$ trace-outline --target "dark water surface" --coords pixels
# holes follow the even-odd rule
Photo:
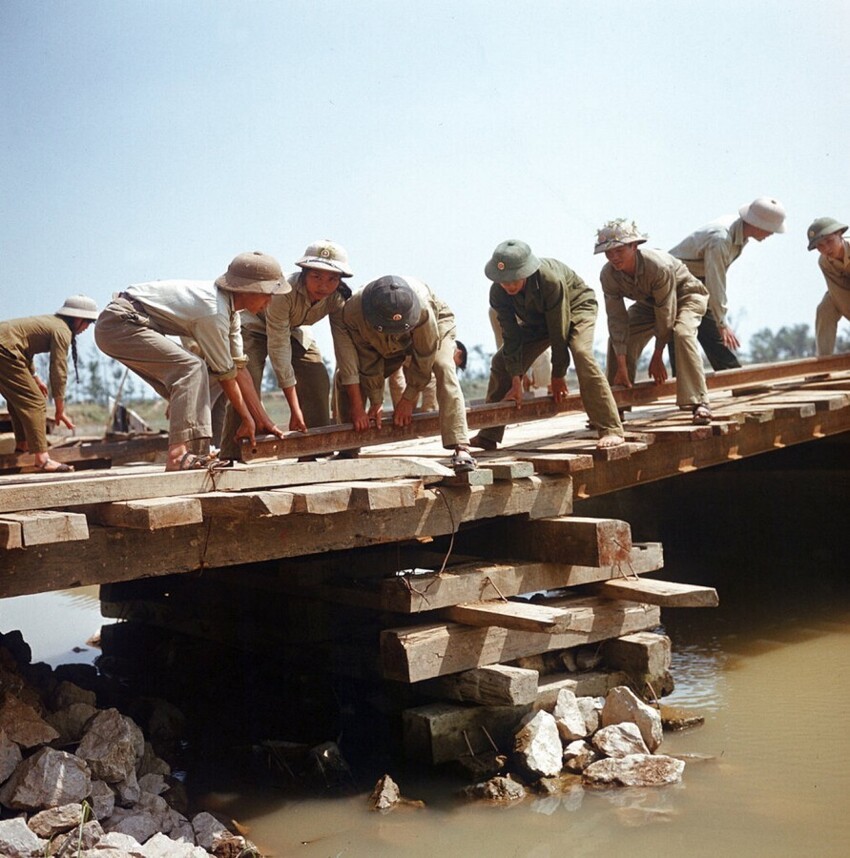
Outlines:
[[[621,517],[631,522],[636,541],[663,540],[666,559],[665,577],[717,586],[722,602],[718,610],[664,610],[664,627],[673,640],[676,692],[664,701],[696,710],[707,719],[701,728],[666,736],[661,752],[708,754],[712,760],[687,765],[681,786],[648,790],[588,791],[578,787],[567,795],[532,799],[508,808],[466,804],[455,795],[462,782],[448,773],[415,771],[392,759],[377,764],[396,778],[405,796],[426,801],[425,809],[401,809],[384,816],[367,810],[367,798],[379,770],[355,765],[356,788],[343,795],[319,790],[299,797],[270,778],[256,778],[249,772],[205,775],[204,791],[196,801],[248,826],[251,838],[270,855],[312,858],[339,856],[521,856],[531,858],[562,856],[844,856],[850,854],[850,742],[847,723],[850,710],[850,590],[847,558],[850,490],[845,443],[819,442],[797,451],[787,451],[576,505],[576,514]],[[88,593],[76,592],[0,601],[0,631],[20,627],[39,661],[85,660],[95,653],[70,653],[100,625],[97,604]],[[279,700],[282,716],[291,701]]]

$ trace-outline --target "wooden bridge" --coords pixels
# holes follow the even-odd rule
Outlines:
[[[675,408],[675,385],[642,384],[615,394],[626,415],[627,444],[598,451],[576,396],[558,413],[550,398],[469,409],[471,428],[508,423],[503,449],[478,455],[478,470],[454,476],[436,439],[437,416],[419,415],[409,430],[384,429],[359,435],[340,427],[259,442],[243,462],[225,470],[164,473],[161,465],[139,464],[65,474],[0,475],[0,598],[100,583],[105,614],[205,635],[234,646],[240,636],[227,621],[235,598],[249,599],[255,644],[299,650],[281,619],[282,606],[308,599],[339,608],[324,624],[340,631],[328,657],[344,672],[417,684],[445,698],[488,704],[460,716],[456,707],[413,709],[406,716],[410,742],[436,761],[463,754],[471,725],[496,703],[510,710],[505,729],[515,724],[520,710],[549,701],[561,686],[599,694],[625,670],[658,684],[669,665],[669,645],[644,635],[659,624],[661,607],[716,605],[715,591],[643,577],[664,567],[660,544],[633,544],[628,522],[572,516],[575,501],[850,431],[850,354],[724,372],[709,376],[715,420],[710,426],[691,426],[690,415]],[[608,675],[546,677],[545,656],[591,645],[605,649]],[[299,462],[294,458],[355,446],[364,447],[360,459]],[[372,618],[367,634],[351,633],[353,616]],[[517,597],[556,590],[543,602]],[[453,737],[437,747],[440,730]],[[490,733],[500,730],[489,713]]]

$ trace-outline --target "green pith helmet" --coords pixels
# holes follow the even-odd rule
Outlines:
[[[493,253],[492,257],[485,266],[485,276],[494,283],[505,283],[518,281],[528,277],[535,273],[540,267],[540,261],[532,252],[528,244],[518,240],[508,240],[498,245]]]
[[[619,246],[630,244],[639,244],[647,241],[647,236],[641,233],[634,221],[630,221],[624,218],[618,218],[608,222],[597,231],[597,237],[594,250],[595,254],[605,252]]]
[[[365,286],[362,292],[362,308],[364,317],[368,324],[381,333],[400,334],[407,332],[417,325],[421,317],[422,307],[415,292],[404,278],[388,274],[371,282]]]
[[[842,235],[847,231],[848,226],[841,223],[830,217],[823,217],[815,219],[807,229],[808,247],[809,251],[814,250],[816,246],[821,240],[834,233],[838,233]]]

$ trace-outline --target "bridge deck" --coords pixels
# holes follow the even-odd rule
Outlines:
[[[622,404],[635,403],[626,415],[627,445],[600,451],[580,412],[509,425],[502,450],[479,454],[480,469],[458,478],[446,467],[446,453],[434,438],[413,438],[366,447],[359,460],[296,462],[292,460],[256,461],[218,472],[163,473],[160,465],[143,464],[69,474],[0,475],[0,597],[322,553],[326,551],[441,536],[484,519],[520,515],[535,519],[571,513],[573,497],[588,497],[850,431],[850,374],[847,357],[800,362],[796,378],[791,364],[777,370],[778,382],[759,381],[758,389],[721,390],[722,376],[713,376],[712,406],[716,419],[709,427],[692,427],[689,415],[676,409],[669,384],[651,405],[649,385],[617,395]]]

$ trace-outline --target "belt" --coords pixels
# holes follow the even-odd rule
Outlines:
[[[127,302],[138,312],[147,316],[148,311],[146,307],[140,302],[127,293],[125,292],[119,292],[117,297]]]

